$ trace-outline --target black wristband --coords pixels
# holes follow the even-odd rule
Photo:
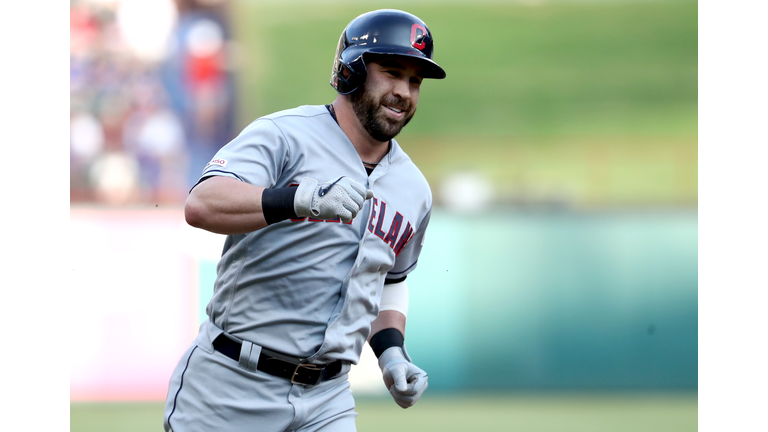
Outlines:
[[[384,351],[389,348],[395,346],[403,348],[404,344],[404,336],[400,331],[394,328],[387,328],[378,332],[371,338],[370,345],[378,359]]]
[[[294,209],[294,200],[297,189],[296,187],[286,187],[284,188],[268,188],[263,191],[261,201],[263,214],[267,223],[272,224],[291,218],[298,218]]]

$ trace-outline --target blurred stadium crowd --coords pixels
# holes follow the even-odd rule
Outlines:
[[[227,18],[227,2],[219,0],[72,0],[70,6],[70,197],[71,203],[99,203],[109,205],[153,204],[182,202],[204,166],[220,146],[232,138],[235,100],[230,31]]]

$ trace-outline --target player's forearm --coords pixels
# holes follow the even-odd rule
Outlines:
[[[186,202],[185,209],[185,216],[187,223],[194,227],[220,234],[241,234],[251,232],[266,227],[267,223],[264,217],[261,202],[261,197],[265,188],[242,182],[238,180],[226,177],[213,177],[197,185],[191,192]]]
[[[381,311],[375,320],[371,324],[371,329],[368,341],[370,343],[372,337],[381,330],[388,328],[395,328],[403,335],[405,334],[406,316],[397,311],[391,310]]]

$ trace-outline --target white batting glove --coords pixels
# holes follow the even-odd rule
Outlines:
[[[413,406],[425,391],[428,385],[426,372],[416,366],[406,359],[401,348],[396,346],[386,349],[379,358],[379,366],[382,371],[385,384],[395,401],[400,407],[405,408]]]
[[[335,180],[318,185],[319,181],[309,178],[304,178],[299,185],[294,200],[294,210],[298,217],[310,217],[323,220],[331,220],[339,218],[344,222],[350,222],[363,207],[364,201],[373,197],[373,192],[367,189],[360,183],[346,176],[343,176]]]

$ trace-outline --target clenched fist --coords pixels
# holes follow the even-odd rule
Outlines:
[[[404,409],[414,405],[427,388],[428,384],[427,380],[428,376],[425,372],[406,359],[401,348],[396,346],[385,350],[379,358],[379,365],[382,371],[385,384],[397,404]]]
[[[360,183],[346,176],[343,176],[333,181],[329,181],[319,186],[318,181],[310,178],[304,178],[299,184],[294,201],[294,210],[298,217],[310,217],[323,220],[331,220],[340,218],[344,222],[350,222],[363,207],[364,201],[373,197],[373,191],[367,189]]]

